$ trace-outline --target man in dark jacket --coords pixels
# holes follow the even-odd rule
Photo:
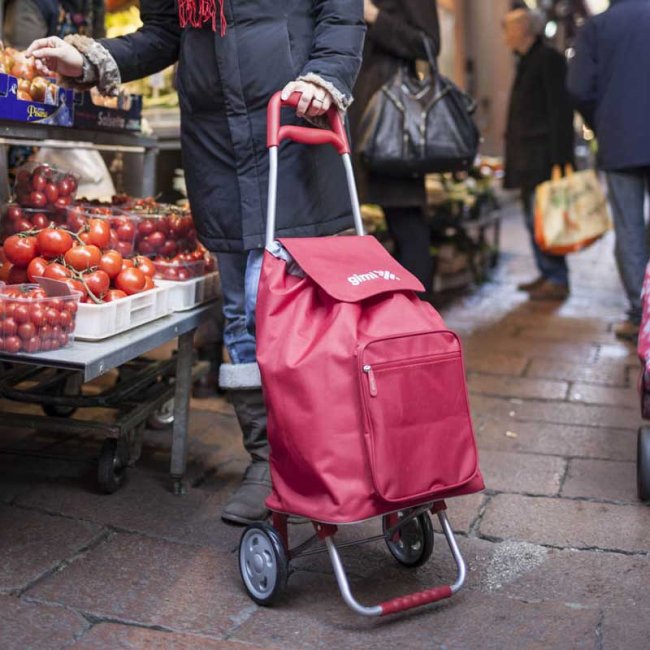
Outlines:
[[[536,186],[550,179],[554,165],[563,166],[573,161],[573,115],[570,99],[565,87],[566,69],[565,60],[560,53],[543,43],[536,14],[525,9],[517,9],[507,14],[503,24],[506,43],[519,57],[516,75],[511,95],[507,126],[505,188],[520,190],[535,259],[540,275],[536,280],[519,286],[520,290],[528,291],[531,299],[550,300],[561,300],[569,296],[568,269],[565,257],[548,255],[541,251],[534,238],[534,199]]]
[[[596,133],[599,147],[599,166],[606,171],[616,236],[616,261],[630,304],[628,319],[617,326],[615,331],[619,338],[634,340],[638,334],[642,311],[641,294],[645,270],[649,257],[646,236],[644,204],[650,182],[650,83],[648,69],[650,54],[650,2],[646,0],[612,0],[610,9],[590,19],[580,31],[575,48],[575,56],[570,65],[568,81],[569,90],[583,116]]]
[[[188,191],[196,227],[203,244],[218,255],[224,301],[224,340],[232,362],[221,366],[220,384],[229,390],[251,460],[242,483],[222,511],[222,518],[231,523],[247,523],[267,517],[264,500],[270,491],[266,415],[256,354],[254,319],[257,288],[264,249],[269,168],[266,141],[268,101],[276,91],[284,89],[285,98],[295,90],[302,96],[296,115],[287,113],[285,123],[304,124],[302,117],[321,117],[332,103],[344,111],[352,101],[352,90],[360,64],[364,33],[363,0],[245,0],[141,0],[142,29],[128,36],[96,42],[78,37],[39,41],[31,47],[38,65],[57,70],[72,81],[95,83],[104,94],[116,91],[118,84],[154,73],[178,61],[177,81],[181,111],[181,138]],[[352,226],[345,172],[339,155],[330,147],[311,147],[290,143],[281,148],[276,235],[283,237],[331,235]]]

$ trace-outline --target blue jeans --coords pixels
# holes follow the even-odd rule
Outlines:
[[[548,255],[541,250],[535,240],[534,231],[534,202],[535,195],[534,191],[523,190],[522,194],[525,222],[531,238],[531,244],[538,269],[543,278],[555,283],[568,285],[568,267],[565,256],[560,256]]]
[[[630,304],[628,315],[630,321],[640,324],[642,312],[641,294],[646,266],[649,258],[648,231],[645,220],[645,200],[650,180],[650,169],[632,169],[618,172],[606,172],[609,191],[609,199],[612,210],[616,237],[615,252],[618,269]]]
[[[233,364],[255,363],[256,359],[255,320],[255,310],[264,249],[259,249],[241,253],[217,253],[223,296],[223,311],[225,319],[223,338]]]

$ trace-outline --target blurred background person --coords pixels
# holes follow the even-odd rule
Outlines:
[[[614,328],[619,339],[635,340],[638,336],[642,313],[641,295],[645,270],[649,258],[645,206],[650,180],[650,129],[647,124],[650,113],[650,85],[648,78],[648,62],[650,58],[650,3],[646,0],[613,0],[609,10],[590,19],[579,33],[575,48],[575,56],[570,64],[568,82],[569,90],[586,122],[595,132],[598,142],[599,167],[606,172],[616,236],[615,254],[618,267],[630,304],[627,319]]]
[[[516,9],[506,15],[503,22],[504,37],[507,45],[518,56],[517,71],[511,92],[507,124],[504,188],[520,190],[526,224],[531,236],[531,243],[539,275],[537,279],[518,286],[520,290],[527,291],[533,300],[563,300],[569,295],[569,274],[565,256],[546,255],[536,243],[534,235],[534,211],[535,187],[551,178],[553,166],[573,164],[573,147],[574,143],[573,116],[570,97],[566,89],[566,63],[562,54],[544,43],[541,34],[543,23],[534,12],[527,9]]]
[[[364,0],[364,15],[368,28],[360,74],[354,91],[355,101],[350,110],[350,122],[354,141],[358,139],[360,122],[364,111],[373,95],[394,76],[400,66],[405,62],[415,65],[416,60],[425,60],[427,56],[422,36],[429,38],[435,57],[440,53],[440,33],[436,0]],[[430,235],[424,212],[426,205],[424,178],[400,178],[371,173],[364,165],[360,157],[355,156],[356,170],[361,202],[380,205],[383,209],[389,231],[395,243],[395,255],[399,262],[420,280],[429,294],[432,290],[433,276],[433,262],[430,252]]]
[[[83,35],[99,38],[105,36],[105,15],[104,0],[5,0],[3,31],[3,37],[6,44],[23,51],[36,39],[51,36],[58,36],[62,38],[70,34],[79,33]]]

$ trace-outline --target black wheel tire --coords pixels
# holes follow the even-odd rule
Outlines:
[[[104,442],[101,449],[98,464],[98,473],[97,475],[98,485],[101,491],[106,494],[112,494],[121,488],[124,482],[126,470],[128,466],[128,452],[125,448],[125,444],[119,440],[111,438],[107,438]]]
[[[77,411],[77,407],[64,406],[52,404],[42,404],[42,409],[47,416],[54,417],[71,417]]]
[[[414,518],[398,529],[393,538],[384,537],[387,547],[397,562],[406,567],[413,568],[421,566],[427,562],[432,554],[434,543],[434,536],[432,523],[429,514],[425,512]],[[383,530],[385,536],[390,527],[388,514],[382,518]],[[397,513],[400,521],[409,513],[401,511]]]
[[[286,589],[289,571],[288,555],[283,541],[275,529],[269,524],[260,522],[248,526],[244,531],[240,540],[239,551],[239,560],[240,574],[245,587],[251,599],[261,606],[268,606],[273,604]]]
[[[77,373],[68,377],[57,392],[58,396],[80,396],[83,383],[81,375]],[[77,407],[51,404],[42,404],[41,407],[45,414],[51,417],[71,417],[77,411]]]
[[[151,430],[166,430],[172,427],[174,422],[174,398],[165,403],[156,411],[152,413],[147,420],[147,428]]]
[[[637,457],[637,486],[639,499],[643,501],[650,501],[650,427],[641,427],[638,432]]]

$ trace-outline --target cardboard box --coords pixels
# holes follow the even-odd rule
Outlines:
[[[71,127],[73,123],[74,99],[74,91],[56,86],[52,84],[52,94],[56,93],[55,97],[51,95],[45,103],[21,100],[17,98],[18,79],[11,75],[0,73],[0,119],[12,120],[18,122]]]
[[[138,95],[125,95],[118,98],[103,98],[94,90],[92,91],[76,92],[74,102],[74,126],[78,128],[107,130],[114,131],[140,132],[142,124],[142,109],[143,105],[142,96]]]

